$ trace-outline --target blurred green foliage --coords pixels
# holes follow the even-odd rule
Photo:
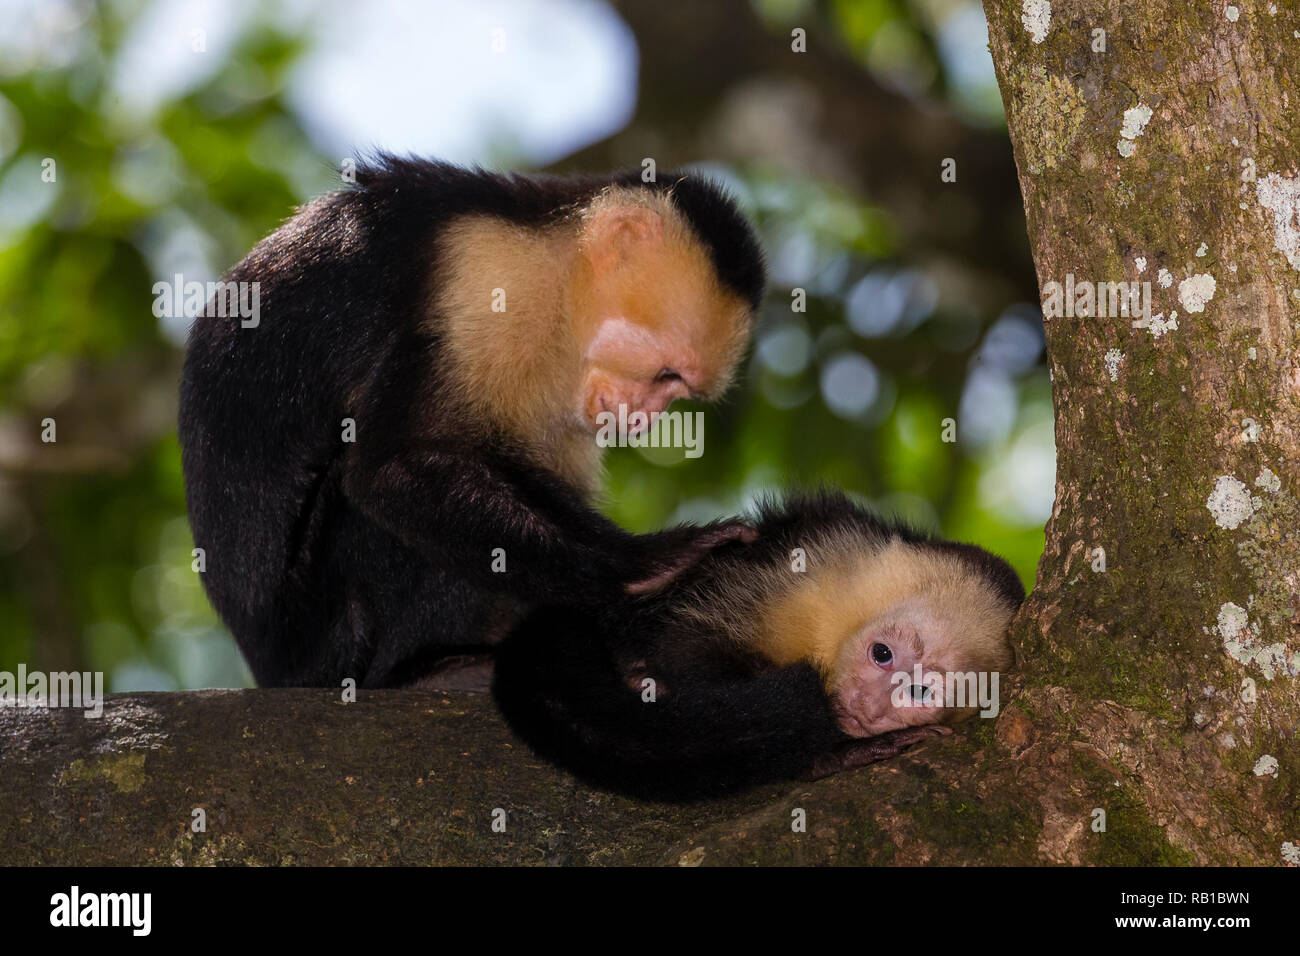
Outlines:
[[[0,71],[0,668],[103,669],[111,689],[228,686],[249,681],[238,654],[206,602],[191,562],[174,420],[182,335],[152,315],[152,286],[185,251],[216,276],[311,194],[336,187],[332,158],[319,155],[286,103],[283,80],[303,48],[268,21],[253,21],[209,80],[142,117],[121,109],[111,90],[113,56],[140,5],[127,2],[86,7],[75,56]],[[610,454],[607,511],[637,531],[741,509],[759,494],[791,484],[837,483],[884,509],[1008,555],[1029,583],[1042,545],[1041,516],[1027,518],[999,496],[999,472],[1019,444],[1050,456],[1051,399],[1037,354],[998,374],[1016,400],[1012,424],[984,442],[942,441],[943,420],[957,419],[972,362],[977,361],[994,317],[936,306],[897,264],[902,252],[888,216],[860,197],[772,170],[744,169],[727,172],[762,231],[777,274],[747,373],[722,407],[707,410],[704,456],[622,450]],[[885,50],[923,72],[943,71],[923,22],[903,0],[833,3],[848,45],[876,50],[881,30],[895,31]],[[905,291],[903,311],[883,327],[853,330],[854,290],[873,275]],[[807,289],[806,310],[791,311],[791,285]],[[58,442],[41,442],[45,419],[56,422]]]

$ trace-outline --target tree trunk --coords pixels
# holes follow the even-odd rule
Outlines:
[[[1091,808],[1136,810],[1152,825],[1152,858],[1225,863],[1300,863],[1300,630],[1297,626],[1300,554],[1300,371],[1296,351],[1300,301],[1300,17],[1293,3],[1103,0],[984,0],[1046,314],[1052,304],[1049,283],[1150,282],[1150,316],[1065,314],[1046,319],[1059,451],[1056,499],[1035,589],[1015,628],[1025,662],[1018,694],[998,733],[1040,766],[1045,857],[1077,861],[1108,840],[1091,829]]]

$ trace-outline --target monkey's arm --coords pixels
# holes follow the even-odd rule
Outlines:
[[[349,466],[344,485],[350,500],[373,520],[413,549],[440,563],[453,563],[458,571],[485,586],[502,588],[528,600],[579,601],[596,589],[603,593],[627,582],[662,575],[724,541],[743,536],[749,529],[740,523],[678,528],[643,536],[632,535],[587,506],[572,488],[548,473],[489,453],[462,448],[433,447],[428,444],[397,451],[381,464],[363,458]],[[501,549],[505,570],[502,574],[492,568],[496,549]]]

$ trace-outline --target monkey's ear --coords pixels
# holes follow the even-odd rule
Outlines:
[[[662,240],[663,224],[661,216],[652,209],[636,205],[610,205],[596,211],[587,223],[584,247],[587,258],[598,274],[615,267],[633,249],[640,246],[656,244]]]

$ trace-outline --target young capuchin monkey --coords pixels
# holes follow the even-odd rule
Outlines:
[[[191,526],[204,563],[203,584],[261,685],[337,686],[347,677],[366,687],[403,686],[426,677],[448,658],[494,643],[531,607],[543,601],[571,602],[634,581],[668,578],[716,545],[751,534],[740,522],[633,536],[592,510],[600,479],[599,416],[623,406],[651,417],[682,396],[713,398],[725,389],[746,346],[765,280],[760,248],[748,224],[720,188],[690,172],[645,184],[637,171],[601,177],[500,174],[384,155],[357,172],[356,186],[314,200],[258,245],[225,276],[227,283],[257,283],[259,314],[254,323],[213,305],[193,323],[182,377],[179,431]]]
[[[597,785],[662,800],[696,799],[782,779],[814,778],[884,759],[980,709],[974,685],[963,701],[945,675],[989,675],[1010,669],[1015,658],[1006,631],[1025,594],[1020,579],[1005,561],[977,547],[932,539],[876,517],[835,492],[762,505],[755,522],[756,538],[719,546],[693,565],[606,603],[542,607],[533,612],[497,650],[494,695],[513,729],[538,752]]]

